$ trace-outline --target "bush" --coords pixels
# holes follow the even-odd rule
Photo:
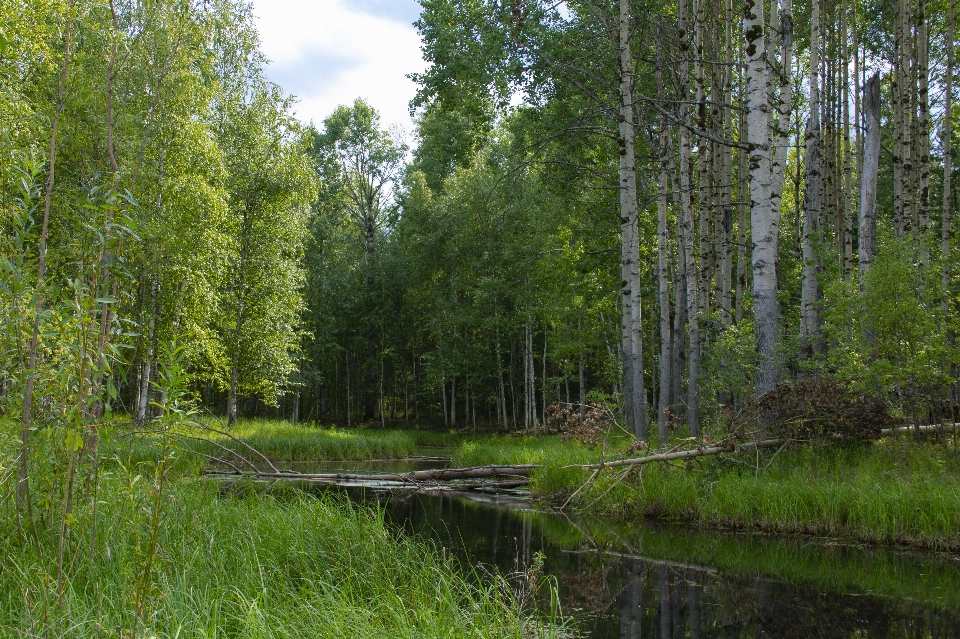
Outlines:
[[[733,422],[733,434],[744,439],[749,430],[762,431],[771,436],[797,440],[829,439],[845,442],[878,438],[882,429],[895,423],[885,403],[853,388],[849,383],[822,377],[812,377],[795,381],[780,382],[774,389],[751,401]]]

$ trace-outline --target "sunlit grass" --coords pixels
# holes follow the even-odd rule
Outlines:
[[[158,536],[159,555],[147,588],[147,618],[136,625],[134,601],[143,569],[143,555],[151,530],[144,526],[151,493],[119,473],[103,478],[102,494],[112,496],[98,505],[95,549],[88,553],[93,513],[78,511],[75,534],[71,535],[63,599],[57,597],[55,541],[41,537],[42,553],[16,535],[5,536],[0,551],[0,635],[78,637],[168,637],[191,638],[228,637],[521,637],[536,624],[506,595],[465,578],[456,562],[418,539],[390,533],[380,512],[335,498],[316,499],[285,490],[277,497],[254,494],[233,497],[219,494],[213,484],[182,478],[171,486]]]

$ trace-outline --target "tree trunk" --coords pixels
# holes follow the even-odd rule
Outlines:
[[[648,437],[645,411],[643,407],[645,396],[642,386],[642,361],[640,354],[642,349],[639,278],[637,232],[637,197],[633,82],[634,68],[631,47],[629,0],[619,0],[619,41],[618,56],[620,65],[619,102],[619,153],[621,248],[621,344],[623,368],[623,385],[624,415],[628,424],[641,439]]]
[[[843,165],[844,239],[844,279],[848,284],[852,283],[855,206],[855,199],[853,185],[853,168],[850,138],[851,129],[849,83],[849,53],[847,19],[849,0],[844,0],[842,4],[841,27],[842,61],[842,91]]]
[[[945,111],[941,144],[943,149],[943,198],[941,240],[941,256],[943,260],[942,280],[945,290],[949,283],[950,277],[949,259],[951,242],[951,213],[952,203],[951,199],[952,159],[952,106],[953,102],[952,93],[952,78],[954,70],[955,4],[955,0],[950,0],[947,30],[947,59],[944,83],[945,87],[944,107]]]
[[[859,275],[861,290],[865,285],[865,279],[876,253],[876,205],[881,136],[880,113],[880,77],[877,73],[865,84],[862,104],[866,125],[866,132],[864,141],[863,168],[861,177],[859,215]]]
[[[679,130],[680,146],[680,183],[682,243],[686,290],[687,319],[689,327],[687,418],[690,435],[694,437],[699,436],[699,393],[700,343],[697,264],[695,260],[694,247],[695,233],[693,205],[692,154],[690,134],[690,113],[686,103],[689,96],[688,82],[689,74],[688,60],[693,53],[689,41],[688,11],[686,0],[680,0],[678,8],[680,31],[680,99],[678,105],[682,125]]]
[[[735,301],[735,321],[739,323],[743,320],[744,298],[748,283],[747,276],[749,270],[747,237],[748,215],[748,197],[747,184],[749,170],[747,152],[742,148],[737,150],[738,166],[737,172],[738,196],[739,203],[737,207],[738,216],[737,223],[737,271]],[[748,139],[746,114],[741,112],[739,126],[739,139],[743,144]]]
[[[138,424],[142,425],[148,420],[148,413],[152,368],[154,353],[155,307],[156,285],[155,277],[151,282],[151,293],[150,316],[146,338],[146,350],[142,364],[142,368],[135,419]]]
[[[721,222],[722,229],[721,250],[721,272],[720,293],[721,319],[724,326],[731,326],[734,320],[733,299],[733,157],[731,149],[717,148],[722,155],[723,173],[721,177],[723,210]],[[723,87],[722,92],[723,102],[733,103],[733,67],[735,63],[733,49],[733,0],[726,0],[724,17],[725,39],[725,59],[726,65],[723,70]],[[722,138],[733,139],[733,130],[732,109],[724,108],[723,115]]]
[[[793,77],[791,77],[793,61],[793,35],[792,0],[784,0],[778,24],[771,23],[772,28],[780,30],[782,41],[781,61],[778,69],[780,73],[780,85],[776,102],[777,124],[777,140],[772,162],[771,214],[779,219],[781,208],[790,131],[790,117],[792,106]]]
[[[925,0],[918,0],[916,24],[917,28],[917,63],[918,89],[916,95],[917,107],[916,146],[918,151],[916,160],[918,167],[918,191],[916,195],[917,227],[916,232],[919,244],[921,265],[928,265],[930,257],[928,232],[929,224],[930,149],[929,81],[929,39],[925,13],[926,5]]]
[[[585,358],[582,330],[581,315],[581,311],[578,309],[578,321],[577,325],[578,333],[578,362],[579,384],[579,424],[582,426],[586,414],[587,388]]]
[[[779,216],[772,215],[770,205],[772,181],[768,108],[770,84],[764,47],[764,2],[745,0],[743,11],[747,65],[746,98],[750,176],[750,199],[751,213],[754,309],[756,339],[759,361],[756,390],[758,396],[772,389],[779,377],[779,362],[777,352],[779,325],[778,291],[776,270],[778,246]]]
[[[230,369],[230,384],[228,393],[227,410],[228,426],[232,426],[235,424],[237,417],[237,404],[238,382],[238,374],[236,364]]]
[[[672,349],[671,316],[669,285],[668,196],[669,156],[672,144],[666,117],[662,115],[660,125],[660,145],[658,199],[658,277],[660,317],[660,379],[657,423],[659,441],[662,446],[668,439],[667,412],[673,401],[672,393],[673,387]],[[657,47],[657,66],[656,70],[658,91],[658,99],[665,104],[665,92],[662,74],[662,43],[658,38]]]
[[[811,13],[810,80],[809,120],[807,124],[805,162],[805,190],[803,220],[802,255],[803,259],[801,301],[801,357],[809,358],[820,351],[820,320],[819,305],[821,293],[818,277],[820,271],[816,249],[820,239],[820,224],[823,206],[823,172],[822,139],[820,125],[819,58],[820,36],[820,9],[819,0],[812,0]]]

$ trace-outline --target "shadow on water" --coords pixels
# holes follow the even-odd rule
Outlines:
[[[960,570],[956,558],[810,541],[704,532],[675,526],[630,526],[592,520],[572,520],[532,509],[528,501],[518,497],[405,494],[377,496],[393,526],[431,540],[460,558],[466,566],[482,565],[505,574],[526,570],[542,552],[544,573],[555,577],[564,614],[573,617],[581,636],[597,638],[678,638],[739,637],[920,638],[942,639],[960,637]],[[372,499],[354,492],[353,499]]]

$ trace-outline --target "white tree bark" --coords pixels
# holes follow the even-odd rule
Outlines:
[[[842,67],[842,81],[843,157],[843,193],[842,198],[844,205],[844,278],[847,283],[852,283],[853,265],[853,249],[855,209],[855,199],[853,187],[853,169],[850,134],[851,127],[849,101],[849,52],[847,22],[849,0],[844,0],[842,4],[841,23]]]
[[[812,357],[819,349],[820,314],[819,309],[821,290],[818,276],[820,271],[816,249],[819,240],[820,226],[823,204],[823,160],[820,121],[819,64],[820,29],[820,11],[819,0],[811,0],[811,34],[809,88],[809,115],[805,143],[805,190],[803,220],[802,253],[803,259],[801,293],[801,357]]]
[[[619,0],[619,42],[618,55],[620,66],[619,107],[621,262],[621,342],[623,374],[624,417],[640,439],[649,437],[642,380],[642,342],[637,229],[637,197],[633,82],[634,70],[631,47],[629,0]]]
[[[779,364],[777,350],[779,338],[779,314],[777,300],[777,278],[776,269],[778,246],[779,216],[772,215],[770,203],[772,192],[772,170],[770,156],[770,144],[768,96],[770,92],[770,82],[764,42],[764,8],[762,0],[745,0],[743,7],[743,19],[747,73],[746,84],[747,140],[749,158],[752,243],[754,309],[756,341],[759,358],[755,392],[760,395],[772,389],[779,377]]]
[[[776,146],[772,159],[772,184],[770,205],[772,214],[780,215],[786,163],[789,146],[789,128],[792,103],[793,79],[791,75],[793,60],[793,35],[792,0],[783,0],[783,6],[779,16],[779,24],[775,23],[771,17],[771,28],[781,32],[782,44],[781,59],[776,67],[779,72],[779,90],[774,105],[777,115]],[[776,7],[776,0],[773,1],[772,7]],[[771,36],[770,43],[774,42]]]
[[[859,276],[861,289],[864,285],[866,275],[872,264],[876,250],[876,204],[881,135],[880,120],[880,78],[878,73],[865,83],[862,105],[866,124],[860,191],[859,220]]]
[[[689,328],[687,407],[687,418],[690,435],[695,437],[699,435],[699,389],[700,347],[697,267],[694,252],[694,228],[693,197],[694,189],[692,177],[693,169],[690,133],[690,113],[687,105],[689,72],[689,59],[692,53],[689,40],[689,29],[686,0],[679,0],[678,6],[680,33],[680,99],[678,104],[682,125],[679,130],[680,150],[680,187],[682,244],[686,289],[687,317]]]

